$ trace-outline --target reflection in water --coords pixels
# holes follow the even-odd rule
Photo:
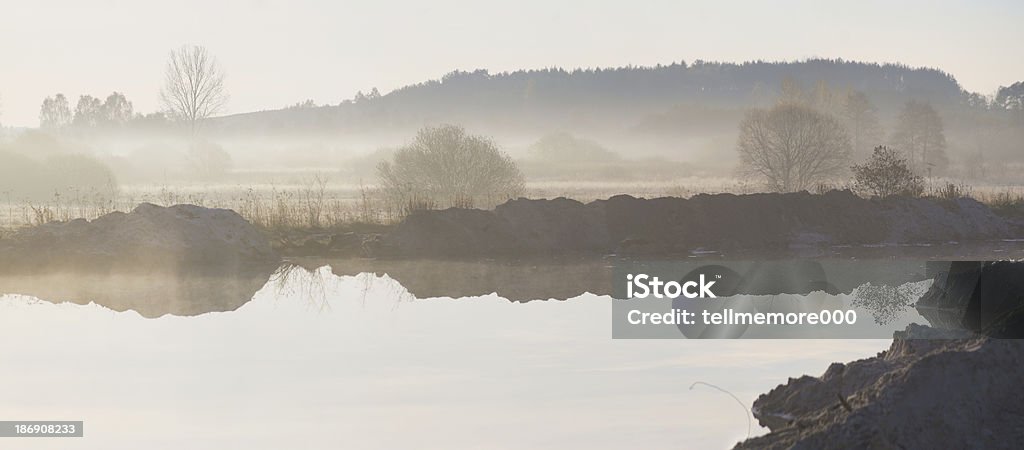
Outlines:
[[[891,323],[904,314],[924,295],[931,283],[909,283],[897,286],[865,284],[854,290],[852,304],[853,306],[869,310],[877,324],[883,325]]]
[[[0,385],[19,387],[0,391],[0,417],[86,421],[86,438],[74,442],[74,448],[483,448],[723,448],[747,436],[747,420],[731,398],[711,389],[687,389],[698,380],[728,389],[746,404],[795,373],[820,373],[830,362],[862,358],[888,346],[888,341],[627,341],[610,339],[610,297],[587,294],[562,302],[511,303],[493,294],[455,301],[447,298],[418,301],[391,276],[336,276],[327,267],[312,271],[296,268],[279,271],[246,303],[231,313],[149,319],[92,305],[51,304],[20,296],[0,296],[0,350],[6,370],[0,372]],[[67,448],[67,440],[19,440],[21,448]]]
[[[494,294],[514,302],[555,299],[564,300],[585,294],[608,295],[622,298],[626,273],[661,274],[664,279],[721,273],[730,275],[716,281],[719,297],[746,295],[808,294],[822,292],[831,295],[854,293],[854,305],[871,310],[877,323],[889,323],[922,293],[905,284],[930,278],[942,263],[908,260],[861,261],[837,260],[727,261],[699,260],[646,260],[610,257],[505,261],[457,260],[366,260],[360,259],[310,260],[274,267],[256,267],[241,271],[211,273],[199,270],[190,273],[170,272],[57,272],[38,275],[16,274],[0,275],[0,293],[25,294],[52,301],[85,304],[93,302],[116,311],[135,310],[145,317],[158,317],[166,314],[188,316],[211,312],[233,311],[250,300],[259,288],[268,285],[281,289],[296,286],[291,281],[297,278],[305,280],[300,292],[279,293],[317,303],[317,308],[328,308],[327,295],[322,279],[325,275],[350,276],[372,273],[396,280],[410,298],[460,298]],[[819,297],[810,295],[798,301],[805,303]],[[760,311],[767,300],[754,300]],[[771,306],[778,302],[771,296]]]
[[[121,272],[61,271],[34,275],[26,274],[0,275],[0,293],[29,295],[56,302],[68,302],[80,304],[96,303],[116,311],[134,310],[145,317],[159,317],[166,314],[182,316],[191,316],[210,312],[233,311],[250,300],[256,292],[266,284],[273,271],[274,267],[262,267],[240,272],[222,273],[197,272],[184,274],[179,272]]]
[[[704,271],[710,266],[722,266],[742,277],[736,281],[735,293],[752,295],[799,294],[823,291],[833,294],[851,292],[864,283],[895,285],[931,278],[930,261],[900,259],[865,261],[844,259],[802,260],[771,260],[765,261],[700,259],[668,260],[607,257],[603,258],[573,258],[485,261],[435,260],[402,260],[316,259],[301,261],[301,265],[310,269],[329,265],[333,273],[340,276],[353,275],[366,272],[389,276],[398,281],[417,298],[478,296],[494,293],[509,300],[519,302],[537,300],[573,298],[582,294],[611,295],[622,294],[626,273],[651,273],[666,272],[664,278]]]

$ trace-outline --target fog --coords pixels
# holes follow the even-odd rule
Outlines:
[[[111,8],[57,3],[48,5],[10,4],[0,22],[0,51],[16,62],[0,72],[0,201],[6,206],[5,227],[99,215],[143,202],[185,202],[240,210],[252,203],[295,204],[300,196],[330,204],[339,221],[351,220],[355,206],[374,222],[399,220],[412,200],[396,180],[383,184],[379,165],[393,162],[426,131],[451,124],[514,164],[513,186],[503,197],[596,199],[617,194],[687,196],[697,193],[791,191],[853,187],[853,165],[864,163],[877,145],[895,148],[925,182],[925,194],[950,186],[982,200],[999,195],[1018,198],[1024,130],[1020,58],[1007,57],[1020,39],[1018,4],[976,9],[952,3],[928,8],[933,14],[919,21],[902,20],[925,5],[851,5],[842,16],[820,14],[821,5],[803,2],[749,6],[743,15],[727,5],[677,2],[583,8],[572,3],[507,9],[444,3],[427,7],[360,4],[225,2],[198,13],[187,7],[162,10],[128,2]],[[780,117],[779,105],[794,105],[838,130],[828,170],[781,182],[752,163],[759,152],[742,146],[753,117]],[[491,193],[487,199],[469,199],[473,206],[490,208],[504,199]],[[432,198],[421,206],[453,206]],[[441,186],[464,176],[441,175]]]
[[[1019,441],[1021,347],[1003,337],[1024,337],[1024,153],[1024,59],[1019,58],[1024,5],[1013,2],[743,2],[666,1],[628,2],[414,2],[231,0],[219,2],[17,1],[0,6],[0,328],[8,388],[0,407],[10,419],[74,420],[86,448],[213,447],[352,446],[371,448],[418,447],[595,447],[658,446],[764,448],[815,448],[861,441],[899,448],[975,447]],[[58,427],[0,421],[0,435],[57,434]],[[703,323],[686,323],[687,308],[702,308]],[[688,339],[801,339],[737,343]],[[955,415],[936,398],[965,404]],[[654,303],[633,292],[651,286]],[[627,419],[608,427],[612,410]]]
[[[482,70],[454,73],[384,93],[375,90],[329,105],[306,100],[281,109],[231,114],[217,107],[192,120],[165,100],[161,111],[138,111],[132,98],[118,92],[74,99],[52,95],[40,100],[40,128],[5,128],[0,146],[5,175],[0,188],[10,202],[41,202],[67,190],[88,191],[206,185],[245,189],[253,186],[306,184],[315,175],[334,185],[372,187],[378,183],[377,165],[410,143],[421,128],[452,124],[491,141],[519,165],[528,187],[552,183],[635,183],[621,193],[645,194],[643,183],[661,183],[664,195],[679,191],[772,190],[758,179],[742,180],[737,143],[742,119],[751,111],[793,102],[838,120],[854,147],[839,166],[861,163],[876,145],[890,145],[916,157],[900,134],[931,133],[941,142],[925,174],[937,184],[947,179],[982,187],[1018,185],[1024,133],[1020,83],[989,97],[964,90],[954,75],[937,69],[832,60],[782,62],[726,63],[677,61],[651,67],[621,67],[580,70],[550,69],[492,73]],[[922,104],[938,118],[933,125],[921,125],[908,115],[908,105]],[[849,183],[850,172],[839,170],[828,179],[837,187]],[[224,103],[232,99],[230,74],[223,78]],[[560,195],[564,192],[536,190],[534,196]],[[215,54],[209,54],[219,71],[224,71]]]

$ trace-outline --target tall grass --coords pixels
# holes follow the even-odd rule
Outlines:
[[[316,175],[295,184],[238,186],[198,185],[124,187],[120,189],[82,189],[70,188],[56,193],[44,200],[19,199],[6,192],[0,192],[0,238],[15,229],[56,221],[67,221],[79,218],[91,220],[114,211],[127,212],[144,202],[167,206],[184,203],[208,207],[232,209],[259,227],[269,231],[349,229],[354,226],[395,224],[416,211],[439,208],[439,204],[425,196],[412,196],[403,204],[393,203],[377,186],[332,184],[324,175]],[[531,198],[567,197],[585,202],[620,194],[651,198],[665,196],[688,197],[701,193],[750,193],[760,191],[746,182],[724,179],[683,178],[666,182],[616,183],[601,184],[544,182],[528,184],[525,196]],[[971,197],[995,208],[1024,208],[1024,186],[975,186],[947,182],[929,190],[932,197],[949,198]],[[842,187],[829,185],[818,189]]]
[[[151,203],[163,206],[182,204],[231,209],[259,227],[270,230],[284,230],[301,229],[310,230],[339,228],[357,224],[387,225],[399,221],[408,213],[405,209],[390,209],[382,207],[385,203],[375,188],[360,187],[357,196],[343,189],[331,188],[326,177],[316,176],[301,184],[286,186],[210,187],[205,191],[179,186],[164,186],[140,190],[83,192],[74,190],[59,192],[44,200],[16,199],[6,195],[0,195],[0,230],[9,230],[52,222],[62,222],[80,218],[91,220],[115,211],[128,212],[141,203]]]
[[[929,189],[929,196],[949,200],[956,200],[962,198],[973,198],[973,188],[965,183],[961,182],[957,183],[950,182],[946,182],[943,184]]]
[[[978,200],[994,208],[999,209],[1024,208],[1024,189],[1018,187],[1013,188],[1007,188],[1003,190],[991,192],[983,192],[976,196]]]

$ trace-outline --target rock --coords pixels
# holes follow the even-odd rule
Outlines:
[[[1015,448],[1024,437],[1024,392],[1019,383],[1024,373],[1024,339],[1024,270],[1024,262],[1005,261],[993,262],[956,261],[939,271],[934,263],[928,265],[936,280],[914,307],[935,327],[912,324],[904,332],[896,332],[890,348],[875,357],[845,364],[835,363],[820,377],[802,376],[759,397],[752,407],[755,416],[772,433],[740,443],[736,448],[744,449],[821,448]]]
[[[753,411],[760,423],[771,430],[769,434],[738,443],[737,449],[954,448],[1015,448],[1024,436],[1024,391],[1019,384],[1024,372],[1020,359],[1024,354],[1024,341],[979,337],[965,331],[938,330],[912,324],[905,332],[897,332],[890,349],[874,357],[845,364],[833,363],[821,377],[802,376],[761,395],[754,403]]]
[[[1006,261],[991,262],[955,261],[950,263],[947,271],[939,273],[931,287],[916,304],[917,310],[935,327],[950,329],[964,329],[994,337],[1009,338],[1024,338],[1024,262]]]
[[[67,222],[56,222],[22,230],[0,243],[0,266],[10,271],[21,270],[30,271],[48,268],[91,268],[100,269],[114,267],[143,270],[156,269],[233,269],[249,265],[275,263],[280,259],[266,238],[252,225],[234,211],[187,205],[164,207],[143,203],[129,213],[114,212],[90,221],[80,219]]]

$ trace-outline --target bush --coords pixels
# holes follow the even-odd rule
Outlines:
[[[396,151],[392,162],[384,161],[378,165],[378,175],[385,194],[392,205],[404,209],[414,209],[440,207],[472,207],[478,205],[490,206],[520,195],[524,188],[522,175],[514,161],[487,138],[467,134],[461,126],[445,125],[438,127],[428,127],[420,130],[412,143]]]
[[[907,161],[897,150],[881,146],[875,148],[871,157],[865,164],[851,166],[855,176],[855,189],[860,192],[879,197],[885,197],[894,195],[921,196],[924,190],[924,180],[909,169]]]

